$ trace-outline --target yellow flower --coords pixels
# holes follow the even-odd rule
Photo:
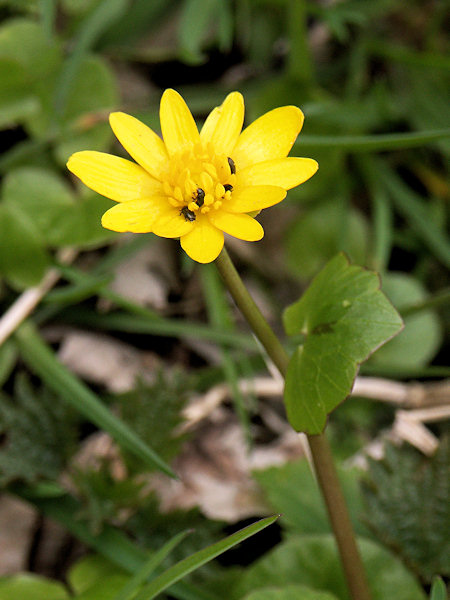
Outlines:
[[[286,158],[303,124],[303,113],[295,106],[286,106],[272,110],[256,120],[241,133],[244,117],[244,100],[239,92],[230,93],[221,105],[210,113],[200,132],[183,98],[172,88],[163,93],[160,108],[162,139],[139,120],[122,112],[115,112],[110,115],[110,123],[115,135],[136,163],[108,154],[92,151],[77,152],[70,157],[67,165],[89,188],[119,203],[102,215],[102,226],[115,231],[141,233],[152,232],[159,236],[180,239],[181,245],[191,258],[201,263],[211,262],[219,255],[224,243],[224,232],[242,240],[257,241],[265,235],[262,226],[249,214],[271,206],[283,200],[287,190],[308,180],[318,169],[317,161],[307,158]]]

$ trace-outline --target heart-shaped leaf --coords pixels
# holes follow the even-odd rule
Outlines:
[[[367,359],[370,354],[400,331],[403,325],[399,315],[380,289],[380,281],[377,274],[355,265],[351,265],[344,254],[339,254],[330,261],[315,278],[300,300],[288,307],[283,315],[286,333],[290,335],[304,335],[304,341],[295,351],[289,363],[285,386],[285,400],[288,419],[294,430],[318,435],[325,427],[327,415],[349,395],[360,363]]]

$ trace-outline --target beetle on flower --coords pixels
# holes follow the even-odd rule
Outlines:
[[[302,127],[304,116],[295,105],[277,108],[260,117],[241,132],[244,118],[244,102],[241,93],[231,92],[221,106],[212,110],[199,132],[189,109],[181,96],[174,89],[167,89],[162,96],[160,108],[162,139],[147,126],[135,118],[122,112],[115,112],[110,115],[110,123],[115,135],[136,163],[101,152],[83,151],[72,154],[66,166],[90,188],[119,203],[102,215],[102,226],[118,232],[153,233],[161,237],[178,238],[185,252],[197,262],[208,263],[216,259],[224,246],[224,232],[242,240],[257,241],[263,237],[265,231],[252,214],[281,202],[288,190],[306,181],[316,172],[318,165],[315,160],[287,156]]]

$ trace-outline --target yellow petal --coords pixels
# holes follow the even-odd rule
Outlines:
[[[238,92],[231,92],[225,99],[222,105],[214,110],[210,120],[207,119],[202,129],[200,136],[203,142],[211,142],[216,153],[221,154],[230,155],[238,140],[242,128],[244,117],[244,101],[242,95]]]
[[[200,263],[207,263],[211,262],[217,258],[221,251],[224,243],[224,237],[222,231],[213,226],[205,216],[199,215],[191,232],[181,237],[180,242],[183,249],[192,259]]]
[[[170,156],[182,150],[187,146],[197,143],[200,139],[196,124],[188,107],[182,97],[174,89],[168,89],[164,93],[161,99],[160,110],[160,118],[163,137],[166,147]]]
[[[261,185],[269,185],[278,186],[288,190],[304,182],[312,176],[318,170],[318,164],[314,159],[304,158],[288,157],[261,162],[250,166],[237,172],[237,187],[241,187]]]
[[[200,136],[201,140],[205,142],[210,139],[213,133],[220,115],[221,107],[215,107],[209,114],[206,119],[204,123],[200,132]]]
[[[284,188],[273,186],[253,186],[242,188],[232,193],[231,199],[225,202],[223,207],[227,212],[238,213],[248,213],[254,211],[258,211],[276,204],[283,200],[286,196],[286,192]]]
[[[264,235],[264,231],[260,223],[248,215],[246,214],[233,214],[222,211],[216,211],[218,212],[213,212],[208,215],[212,224],[219,229],[239,239],[250,241],[256,241],[261,239]]]
[[[102,218],[102,226],[113,231],[123,232],[144,233],[151,232],[155,220],[162,208],[167,204],[167,200],[163,197],[154,197],[150,198],[135,200],[131,200],[114,206],[105,213]]]
[[[110,113],[109,122],[117,138],[130,155],[156,179],[161,179],[161,173],[164,173],[168,167],[168,157],[164,142],[160,137],[142,122],[130,115],[120,112]]]
[[[155,220],[152,231],[157,235],[161,237],[172,238],[177,238],[187,234],[194,228],[195,222],[188,221],[180,212],[180,208],[175,208],[167,203],[164,209],[160,211]]]
[[[125,159],[96,151],[81,151],[72,155],[67,164],[68,169],[83,181],[87,186],[100,194],[118,202],[123,202],[139,198],[147,197],[159,193],[162,188],[161,183],[150,176],[142,167]]]
[[[238,170],[259,162],[286,157],[297,137],[303,125],[304,116],[301,110],[294,106],[285,106],[273,110],[263,115],[247,127],[242,133],[233,151],[233,157]]]

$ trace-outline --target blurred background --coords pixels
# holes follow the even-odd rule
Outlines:
[[[6,321],[13,326],[0,340],[0,382],[5,387],[0,400],[0,483],[4,489],[29,498],[40,513],[8,503],[3,522],[20,521],[24,531],[6,538],[8,554],[17,556],[3,572],[27,568],[57,578],[82,551],[65,526],[55,534],[39,515],[49,511],[41,483],[60,485],[77,499],[77,512],[97,533],[107,524],[118,524],[144,545],[153,546],[170,535],[160,511],[178,510],[173,533],[186,522],[197,522],[200,547],[224,526],[263,513],[275,484],[290,479],[307,487],[305,473],[265,471],[258,483],[249,475],[253,468],[292,468],[288,462],[304,452],[287,431],[280,400],[281,388],[272,389],[261,354],[227,299],[213,268],[199,268],[182,253],[177,242],[141,235],[117,234],[100,228],[100,216],[114,203],[88,190],[64,168],[68,157],[78,150],[97,150],[127,156],[110,131],[107,115],[116,109],[135,115],[159,133],[159,101],[164,88],[173,87],[182,94],[199,124],[230,90],[240,90],[246,101],[246,125],[271,108],[291,104],[301,107],[306,121],[290,155],[316,158],[321,168],[311,180],[290,192],[283,203],[259,215],[267,235],[254,245],[228,238],[226,243],[243,277],[267,317],[279,332],[283,307],[296,300],[314,276],[338,251],[345,251],[354,262],[380,272],[383,289],[405,319],[405,330],[371,357],[360,373],[387,380],[390,392],[379,388],[352,398],[336,411],[329,429],[339,460],[359,463],[362,447],[384,448],[386,438],[405,444],[391,454],[386,472],[366,493],[373,517],[368,529],[401,557],[426,588],[435,572],[443,573],[444,528],[436,519],[428,535],[419,523],[421,506],[447,498],[438,484],[448,470],[448,443],[442,451],[448,417],[449,243],[446,231],[449,197],[450,113],[449,2],[442,0],[238,0],[0,0],[0,176],[0,333]],[[55,386],[54,364],[63,366],[168,461],[175,459],[190,487],[171,495],[155,475],[159,500],[142,492],[143,464],[124,453],[81,411],[60,401],[65,392]],[[39,365],[29,338],[13,335],[21,323],[6,311],[17,304],[23,291],[39,285],[36,298],[24,315],[53,352],[49,364]],[[409,491],[415,500],[408,515],[416,536],[412,542],[398,523],[404,504],[373,489],[394,489],[389,473],[404,492],[419,464],[428,478]],[[437,411],[404,421],[404,411],[437,407]],[[226,487],[242,499],[234,505],[220,484],[226,472]],[[199,400],[198,412],[182,412],[193,398]],[[47,535],[53,542],[53,550],[41,550]],[[152,523],[153,537],[143,532],[142,523]],[[186,437],[197,441],[186,451]],[[432,460],[440,447],[439,466]],[[241,382],[260,377],[253,386]],[[202,472],[208,485],[196,480]],[[393,400],[401,388],[402,400]]]

